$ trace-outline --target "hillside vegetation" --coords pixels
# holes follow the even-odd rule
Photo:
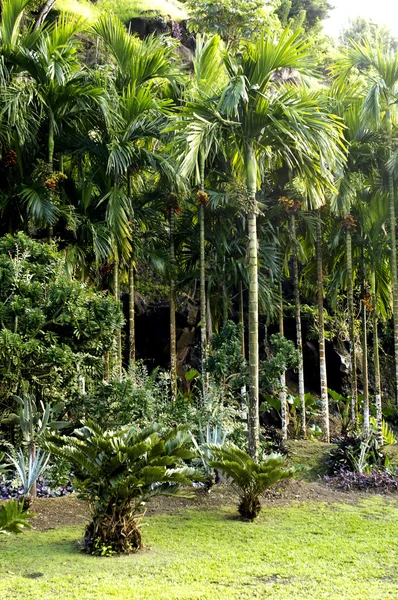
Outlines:
[[[152,14],[157,14],[162,16],[169,17],[173,20],[178,21],[185,19],[187,15],[182,4],[177,0],[100,0],[95,4],[86,0],[57,0],[55,7],[60,11],[75,14],[82,17],[90,22],[95,20],[101,13],[107,13],[112,12],[124,22],[128,22],[131,18],[140,16],[147,11],[151,11]]]

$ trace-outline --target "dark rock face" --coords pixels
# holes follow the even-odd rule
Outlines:
[[[176,49],[185,63],[191,63],[196,46],[195,35],[188,30],[187,21],[176,22],[167,17],[153,13],[156,11],[145,11],[142,17],[135,17],[131,19],[128,25],[128,32],[137,34],[142,39],[152,34],[157,35],[168,35],[180,41],[181,45]]]

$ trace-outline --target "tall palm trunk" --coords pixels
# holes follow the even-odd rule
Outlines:
[[[389,176],[389,217],[391,244],[391,260],[392,282],[393,307],[394,327],[394,341],[395,363],[396,389],[396,401],[398,404],[398,285],[396,249],[396,227],[395,204],[395,192],[393,175],[390,171]],[[390,147],[390,154],[392,155],[393,151],[392,142],[392,122],[390,110],[387,110],[386,114]]]
[[[224,253],[223,264],[222,289],[222,317],[223,327],[225,326],[228,320],[228,295],[226,277],[226,258]]]
[[[135,362],[135,283],[134,262],[133,257],[130,257],[129,270],[129,357],[130,361]]]
[[[174,224],[175,216],[173,207],[170,206],[169,222],[170,244],[170,264],[171,268],[170,287],[170,367],[171,391],[172,401],[175,401],[177,390],[177,367],[176,344],[176,318],[175,295],[175,282],[174,278],[175,264]]]
[[[116,372],[118,377],[121,378],[122,374],[122,343],[121,330],[119,330],[116,335],[117,353],[117,357]],[[120,296],[119,273],[119,259],[115,257],[114,264],[113,275],[114,279],[113,281],[114,293],[115,300],[120,303]]]
[[[281,417],[282,439],[287,441],[288,435],[288,414],[287,407],[286,384],[286,374],[284,370],[280,377],[280,391],[281,413]],[[279,333],[284,336],[284,324],[283,303],[282,284],[280,281],[279,286],[279,301],[280,299],[279,308]]]
[[[330,442],[329,423],[329,407],[328,400],[327,377],[325,345],[324,324],[323,289],[323,272],[322,259],[321,236],[322,236],[320,211],[318,211],[316,229],[316,255],[318,310],[319,342],[320,383],[321,400],[322,408],[322,415],[324,439],[326,442]]]
[[[357,373],[356,347],[355,344],[355,318],[354,311],[353,288],[352,248],[352,243],[351,232],[347,229],[346,236],[346,254],[347,276],[347,302],[349,326],[349,340],[350,362],[351,390],[351,416],[353,424],[355,424],[357,419],[358,409]]]
[[[383,445],[382,421],[382,401],[381,382],[380,371],[379,350],[378,327],[377,300],[375,285],[375,275],[373,272],[373,351],[374,373],[374,380],[375,402],[376,412],[377,434],[377,438],[380,445]]]
[[[241,280],[239,283],[239,324],[240,322],[242,332],[241,333],[241,345],[242,357],[245,358],[245,342],[244,319],[244,313],[243,290],[243,284]]]
[[[134,262],[133,251],[131,251],[130,259],[129,264],[129,279],[128,283],[129,287],[129,360],[135,363],[135,273],[134,271],[135,267]],[[130,173],[127,173],[128,196],[131,203],[131,177]],[[133,230],[132,232],[132,238],[133,236]]]
[[[49,124],[48,147],[48,164],[52,174],[53,169],[54,155],[54,125],[53,116],[50,110],[49,120]],[[53,238],[53,226],[49,225],[48,231],[49,241]]]
[[[368,377],[367,336],[367,307],[365,299],[366,299],[366,287],[365,283],[363,287],[364,297],[362,303],[362,366],[363,388],[363,432],[365,439],[368,439],[370,434],[369,407],[369,381]]]
[[[294,285],[295,309],[296,333],[296,344],[299,357],[298,373],[299,395],[301,411],[301,429],[303,437],[306,437],[306,422],[305,399],[304,377],[303,354],[301,319],[300,292],[299,285],[298,263],[297,256],[297,246],[296,227],[295,214],[291,212],[290,219],[290,223],[292,242],[293,279]]]
[[[241,326],[241,354],[244,359],[246,354],[245,349],[245,331],[244,312],[243,289],[243,285],[241,280],[239,286],[239,322]],[[246,383],[244,383],[241,388],[242,407],[242,411],[246,414],[247,392]]]
[[[200,180],[198,197],[199,207],[200,246],[200,304],[201,326],[201,360],[202,382],[202,388],[203,400],[206,400],[207,384],[206,368],[207,350],[207,338],[206,331],[207,327],[206,308],[206,272],[205,249],[205,205],[207,197],[204,191],[204,179],[205,161],[203,152],[200,152],[199,157]]]
[[[211,311],[210,298],[209,294],[207,294],[206,303],[206,324],[207,336],[207,340],[211,340],[213,333],[213,327]]]
[[[258,276],[257,221],[256,215],[257,211],[256,197],[257,183],[257,163],[254,151],[252,145],[248,144],[246,156],[246,172],[248,199],[249,204],[248,223],[249,266],[249,385],[248,428],[248,447],[250,456],[255,460],[258,458],[259,442],[259,352],[258,329]]]

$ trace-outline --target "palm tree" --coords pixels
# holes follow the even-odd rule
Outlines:
[[[290,68],[308,75],[310,65],[308,48],[298,39],[300,32],[291,33],[287,28],[277,42],[272,36],[261,37],[256,43],[246,42],[236,57],[226,56],[226,66],[230,79],[221,96],[220,107],[234,123],[230,125],[231,139],[237,148],[236,163],[245,170],[248,201],[249,310],[249,451],[252,457],[258,456],[259,424],[258,404],[259,396],[258,376],[259,360],[258,323],[258,306],[257,195],[260,179],[260,166],[267,171],[276,160],[284,160],[290,169],[303,176],[308,176],[313,183],[309,193],[316,206],[321,205],[325,187],[332,187],[332,177],[324,166],[338,154],[339,133],[336,122],[320,104],[319,96],[292,85],[279,85],[275,80],[277,71]]]
[[[363,116],[371,121],[386,134],[390,160],[394,157],[393,134],[397,109],[398,93],[398,52],[387,51],[378,43],[365,43],[359,44],[351,39],[350,45],[336,64],[335,71],[339,81],[345,81],[353,69],[357,69],[365,78],[367,85],[367,90],[362,109]],[[391,242],[391,264],[393,299],[394,331],[395,366],[396,380],[396,398],[398,403],[398,286],[396,246],[395,188],[393,174],[390,169],[388,178],[389,200],[389,223]]]
[[[296,345],[299,358],[298,371],[298,377],[299,393],[301,412],[301,431],[303,436],[306,437],[306,420],[305,397],[304,375],[303,354],[302,332],[301,321],[300,291],[297,252],[297,247],[298,245],[296,231],[296,221],[295,208],[294,206],[290,214],[290,232],[292,243],[292,256],[293,278],[295,309],[296,337]]]
[[[353,267],[353,257],[352,238],[357,225],[351,214],[358,201],[358,193],[363,187],[365,177],[371,173],[375,161],[374,152],[376,137],[361,113],[361,108],[363,101],[363,91],[360,83],[349,84],[345,82],[341,84],[334,84],[331,89],[331,97],[333,108],[343,120],[345,125],[344,134],[348,150],[347,159],[344,169],[337,173],[336,185],[337,193],[332,196],[331,207],[333,213],[344,218],[342,227],[345,233],[345,237],[347,304],[349,329],[350,374],[351,394],[351,414],[352,422],[356,423],[358,411],[357,364],[354,302],[354,289],[355,283]]]
[[[21,96],[28,87],[31,95],[30,110],[36,111],[40,116],[40,128],[44,131],[47,144],[48,181],[51,180],[54,169],[54,155],[56,138],[62,134],[66,128],[78,128],[83,122],[87,122],[92,114],[91,109],[105,109],[105,97],[103,89],[91,81],[88,73],[82,69],[78,54],[80,43],[78,34],[82,32],[83,24],[79,21],[73,23],[62,17],[54,24],[42,26],[37,32],[18,37],[13,44],[4,46],[3,51],[7,61],[11,65],[15,82],[23,78],[24,86],[9,86],[7,102],[11,111]],[[53,206],[49,227],[50,237],[58,208]],[[14,28],[14,35],[19,31]]]
[[[320,383],[322,414],[324,439],[328,444],[330,440],[329,425],[329,409],[328,398],[327,375],[326,363],[325,344],[324,317],[323,292],[323,278],[322,255],[322,223],[320,210],[318,210],[316,224],[316,261],[317,283],[318,316],[319,340]]]
[[[132,173],[138,174],[144,169],[156,169],[172,177],[173,169],[154,147],[154,141],[159,139],[166,123],[166,114],[170,110],[171,102],[167,97],[161,98],[167,82],[175,77],[173,48],[165,45],[162,39],[150,37],[142,41],[130,35],[118,18],[111,16],[102,16],[94,26],[94,31],[104,42],[117,64],[114,81],[109,82],[110,96],[113,107],[117,106],[116,114],[108,124],[107,133],[109,138],[108,147],[107,172],[115,184],[107,197],[108,209],[108,220],[115,237],[114,250],[114,267],[117,272],[119,265],[119,253],[129,265],[129,311],[130,343],[129,356],[132,361],[135,356],[134,278],[135,258],[131,244],[132,232],[128,223],[133,221],[133,210],[131,193]],[[118,356],[121,363],[121,340],[118,339]],[[127,195],[123,189],[127,183]]]
[[[202,380],[203,398],[205,399],[207,386],[206,363],[207,343],[206,326],[207,320],[205,238],[205,210],[208,204],[208,195],[205,191],[206,168],[214,159],[215,154],[222,149],[223,133],[217,122],[208,118],[208,113],[215,109],[217,105],[217,98],[226,76],[222,61],[222,53],[223,47],[220,37],[216,35],[208,39],[197,36],[195,54],[193,62],[193,76],[186,92],[185,102],[179,115],[176,124],[182,135],[176,142],[183,145],[181,171],[182,177],[190,177],[194,174],[195,183],[198,187],[197,198],[199,227],[200,231],[200,305],[201,327]]]

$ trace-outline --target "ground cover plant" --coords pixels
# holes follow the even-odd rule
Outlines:
[[[79,600],[104,600],[108,598],[140,600],[147,598],[154,600],[191,600],[195,599],[248,600],[268,598],[272,600],[338,598],[342,600],[384,599],[396,597],[398,586],[398,556],[396,546],[398,531],[398,509],[395,502],[387,502],[380,498],[373,497],[353,504],[309,503],[267,507],[253,524],[234,519],[234,507],[208,511],[198,510],[184,510],[177,513],[150,517],[147,522],[145,551],[129,556],[101,560],[78,553],[77,544],[81,534],[80,528],[67,528],[30,533],[17,537],[0,539],[0,596],[1,600],[15,599],[36,600],[39,594],[43,600],[50,600],[57,596],[68,599],[79,595]]]

